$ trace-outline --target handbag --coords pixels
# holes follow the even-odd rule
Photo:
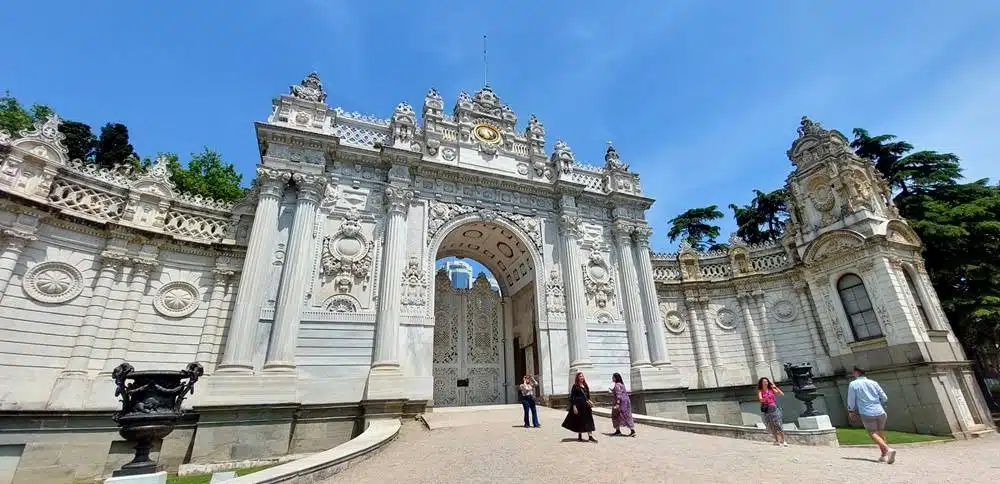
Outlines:
[[[767,404],[762,403],[760,408],[762,414],[766,414],[768,410],[769,405]]]

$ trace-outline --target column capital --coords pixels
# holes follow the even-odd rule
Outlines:
[[[261,195],[267,195],[277,197],[281,196],[286,185],[291,178],[290,172],[263,167],[257,167],[256,173],[258,186]]]
[[[149,275],[158,263],[156,260],[140,257],[135,258],[131,258],[130,262],[133,269],[133,274],[137,276],[148,277]]]
[[[37,236],[32,233],[14,228],[6,228],[0,231],[4,237],[4,249],[8,251],[20,251],[26,245],[32,241],[37,240]]]
[[[565,213],[560,216],[559,221],[560,233],[565,236],[576,238],[582,237],[583,233],[581,217]]]
[[[636,225],[632,234],[634,240],[637,246],[641,248],[649,248],[649,242],[653,232],[651,228],[646,225]]]
[[[414,192],[410,187],[390,186],[385,187],[385,196],[388,213],[406,213],[410,203],[414,196]]]
[[[129,259],[126,254],[115,251],[105,250],[100,255],[100,262],[102,267],[106,267],[112,269],[117,269],[128,263]]]
[[[318,175],[310,175],[299,173],[295,173],[291,177],[298,190],[298,200],[303,201],[310,201],[317,204],[321,198],[325,195],[327,182],[325,177]]]
[[[634,232],[635,226],[631,223],[625,220],[618,219],[613,222],[611,229],[616,240],[624,246],[631,242],[632,233]]]
[[[216,285],[221,286],[228,284],[231,279],[235,274],[235,271],[230,269],[221,267],[218,267],[214,269],[213,268],[212,272],[214,279]]]

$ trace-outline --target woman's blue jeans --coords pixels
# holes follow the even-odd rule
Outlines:
[[[533,398],[522,396],[521,401],[523,409],[523,418],[525,428],[529,426],[529,409],[531,414],[533,426],[538,427],[540,426],[538,421],[536,404]]]

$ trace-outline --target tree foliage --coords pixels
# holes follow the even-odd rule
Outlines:
[[[682,237],[696,250],[705,250],[706,248],[714,250],[722,248],[715,240],[720,234],[720,227],[710,222],[723,218],[724,215],[715,204],[710,206],[690,209],[677,216],[669,221],[671,227],[668,232],[668,237],[672,242]]]
[[[895,199],[902,215],[920,236],[925,246],[925,262],[929,276],[952,326],[963,343],[974,354],[981,354],[980,350],[1000,342],[1000,256],[1000,186],[992,185],[986,179],[961,184],[961,170],[958,157],[953,154],[930,151],[913,151],[913,146],[890,135],[871,136],[864,129],[855,129],[852,145],[857,154],[869,158],[897,192]]]
[[[768,192],[755,189],[753,198],[749,204],[741,207],[731,203],[729,207],[733,212],[734,218],[737,224],[737,235],[748,243],[754,244],[779,240],[784,230],[787,218],[786,190],[783,188]]]
[[[225,201],[235,201],[243,197],[245,190],[241,187],[242,175],[237,172],[232,164],[225,163],[218,152],[206,147],[199,153],[193,153],[186,167],[181,166],[176,155],[172,155],[170,166],[172,173],[171,179],[179,190],[190,193]]]
[[[143,169],[152,164],[152,159],[147,157],[144,162],[139,162],[139,156],[130,142],[128,126],[120,123],[107,123],[101,129],[98,137],[87,123],[63,119],[58,130],[66,136],[62,143],[68,150],[69,159],[77,159],[109,169],[123,167],[128,170]],[[171,179],[180,191],[226,201],[236,201],[244,195],[245,189],[241,187],[242,178],[233,165],[224,161],[219,153],[206,147],[201,153],[193,153],[186,167],[181,164],[176,154],[163,153],[168,159],[168,165],[172,171]],[[55,112],[46,105],[35,104],[26,109],[20,102],[8,92],[4,97],[0,97],[0,129],[16,137],[21,131],[32,129],[36,123],[42,123]]]

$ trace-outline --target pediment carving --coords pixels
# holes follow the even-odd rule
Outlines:
[[[846,231],[835,231],[821,237],[808,248],[804,257],[805,263],[812,263],[838,256],[852,251],[856,251],[862,249],[864,245],[864,237],[854,232]]]

